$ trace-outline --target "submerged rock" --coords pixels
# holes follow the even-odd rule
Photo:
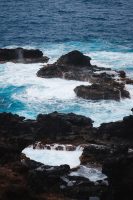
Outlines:
[[[43,63],[48,62],[49,58],[45,56],[43,56],[43,54],[40,50],[36,49],[29,49],[17,48],[15,49],[0,49],[0,62],[2,63],[6,62],[23,63],[39,63],[39,62]]]
[[[123,84],[117,82],[111,81],[112,82],[97,84],[93,84],[89,86],[83,86],[85,85],[77,86],[74,90],[75,92],[78,97],[81,97],[85,99],[94,100],[120,100],[122,98],[130,98],[130,95],[128,91],[126,91]]]

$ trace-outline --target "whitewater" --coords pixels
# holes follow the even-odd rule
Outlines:
[[[18,114],[26,117],[27,118],[35,119],[39,113],[50,113],[56,111],[65,113],[69,113],[71,112],[89,117],[94,120],[94,126],[98,126],[104,122],[108,122],[120,120],[125,116],[131,114],[131,109],[133,106],[133,85],[125,85],[130,92],[132,98],[121,100],[120,102],[108,100],[94,101],[90,101],[77,98],[73,90],[76,86],[81,85],[89,85],[89,82],[85,82],[70,80],[66,80],[57,78],[47,79],[40,78],[36,76],[37,71],[41,68],[43,64],[22,64],[7,63],[1,64],[0,71],[0,112],[10,112]],[[110,67],[115,70],[125,70],[128,76],[132,77],[133,69],[132,71],[133,56],[133,52],[105,51],[99,51],[92,48],[92,44],[87,46],[81,43],[77,46],[78,43],[66,43],[62,44],[46,45],[40,49],[50,58],[49,64],[55,61],[63,54],[71,50],[76,49],[80,49],[84,53],[92,58],[91,64],[96,64],[101,67]],[[34,48],[29,46],[24,48]],[[9,47],[13,48],[14,46]]]
[[[22,152],[23,153],[29,158],[38,162],[40,162],[46,165],[52,166],[51,168],[53,168],[53,166],[58,166],[65,164],[69,165],[71,169],[75,169],[74,170],[70,172],[70,176],[78,176],[87,178],[92,181],[95,182],[99,180],[103,180],[107,178],[107,176],[103,174],[101,168],[99,167],[96,168],[96,167],[80,165],[80,158],[83,152],[84,147],[78,146],[74,149],[76,150],[68,150],[66,149],[66,145],[56,144],[52,144],[54,145],[49,145],[50,149],[49,150],[46,148],[45,147],[41,149],[37,147],[33,149],[33,145],[30,146],[24,149]],[[55,148],[60,147],[64,148],[62,150],[58,150]],[[64,179],[67,181],[65,177],[62,177],[64,181]]]

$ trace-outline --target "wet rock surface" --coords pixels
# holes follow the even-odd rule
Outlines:
[[[39,77],[46,78],[62,78],[70,80],[87,81],[93,85],[89,86],[84,86],[82,85],[75,88],[74,90],[77,96],[85,99],[94,100],[119,100],[122,98],[130,98],[130,94],[129,93],[125,88],[125,84],[132,84],[133,80],[127,77],[126,78],[126,73],[123,71],[113,71],[109,68],[105,68],[96,66],[91,64],[91,58],[78,51],[74,50],[76,51],[69,52],[69,53],[62,56],[56,62],[52,64],[49,64],[43,67],[37,72],[37,76]]]
[[[118,157],[122,155],[127,155],[128,153],[128,146],[126,145],[112,145],[114,144],[110,145],[110,144],[107,145],[103,144],[105,145],[95,144],[91,144],[87,146],[86,146],[83,151],[83,153],[80,159],[81,159],[81,163],[83,164],[87,164],[88,163],[102,165],[106,159],[107,160],[110,156],[110,158],[113,158],[117,156]]]
[[[43,54],[40,50],[36,49],[29,49],[18,48],[14,49],[0,49],[0,63],[8,62],[21,63],[39,63],[39,62],[43,63],[48,62],[49,58],[45,56],[43,56]]]
[[[70,170],[70,167],[67,165],[56,166],[54,167],[42,165],[42,166],[39,167],[34,169],[29,172],[28,183],[33,190],[37,192],[47,192],[48,190],[52,192],[53,191],[59,192],[60,188],[60,185],[64,183],[63,182],[61,178],[64,175],[68,174]]]
[[[88,56],[83,55],[81,52],[74,50],[76,51],[69,52],[69,53],[62,56],[56,62],[52,64],[48,64],[48,65],[42,68],[37,72],[37,76],[44,78],[63,78],[71,80],[90,81],[92,81],[95,74],[95,72],[106,70],[104,71],[109,71],[112,69],[108,68],[97,67],[96,65],[91,65],[90,60],[92,59]]]
[[[103,139],[101,140],[112,141],[113,143],[122,144],[127,144],[131,146],[133,146],[133,130],[132,132],[133,124],[133,115],[129,115],[131,116],[124,117],[122,121],[113,122],[109,123],[104,123],[99,127],[98,132],[97,131],[99,137]]]
[[[63,55],[57,60],[56,64],[59,65],[64,65],[69,66],[67,65],[80,66],[91,66],[90,60],[92,59],[88,56],[83,55],[80,51],[75,50],[71,52],[70,52],[65,55]]]
[[[93,84],[90,86],[86,86],[82,85],[75,88],[74,90],[77,96],[85,99],[94,100],[115,100],[119,101],[122,98],[130,98],[130,96],[129,92],[124,89],[124,85],[116,82],[109,82],[111,83]]]
[[[65,200],[106,200],[133,200],[133,194],[133,115],[125,117],[121,121],[102,124],[99,128],[93,127],[93,121],[89,118],[71,113],[65,114],[54,112],[50,114],[41,114],[37,116],[36,120],[29,120],[19,116],[8,113],[1,113],[0,116],[0,199],[5,200]],[[72,51],[67,54],[62,56],[53,64],[49,64],[38,71],[37,76],[47,78],[63,78],[73,80],[89,81],[93,84],[90,86],[80,86],[75,89],[77,96],[87,99],[95,100],[108,99],[119,100],[122,98],[130,98],[129,92],[125,90],[125,84],[132,84],[133,81],[127,77],[125,71],[112,71],[108,68],[101,68],[91,64],[91,58],[78,51]],[[64,151],[64,144],[72,144],[65,146],[65,150],[70,152],[75,150],[77,146],[82,144],[83,152],[80,158],[81,165],[71,170],[70,166],[65,164],[58,166],[50,166],[31,160],[22,154],[22,150],[31,145],[35,148],[51,150],[53,148],[52,143],[60,143],[55,148],[56,151]],[[15,49],[0,49],[0,63],[6,62],[25,63],[47,62],[48,58],[44,56],[40,50],[29,50],[19,48]],[[102,168],[103,173],[109,178],[106,180],[101,179],[97,181],[91,181],[88,170],[90,166],[94,169]],[[92,179],[96,180],[96,176]]]
[[[66,196],[76,199],[83,199],[87,200],[89,198],[94,196],[98,196],[100,200],[101,199],[105,199],[103,198],[105,197],[107,192],[107,188],[106,186],[101,184],[97,184],[97,186],[92,182],[85,178],[81,177],[71,176],[72,177],[67,177],[67,179],[65,180],[67,184],[67,187],[62,188],[63,191]]]
[[[39,127],[37,130],[36,137],[37,140],[47,138],[54,141],[54,140],[58,141],[59,140],[66,140],[70,141],[77,138],[84,138],[88,133],[92,134],[91,133],[96,130],[93,127],[93,121],[89,118],[71,113],[67,114],[63,114],[55,112],[47,115],[38,115],[37,119],[37,123]],[[54,133],[53,131],[54,129]]]

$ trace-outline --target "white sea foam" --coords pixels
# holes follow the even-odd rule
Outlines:
[[[36,85],[32,85],[27,88],[26,89],[22,94],[15,96],[17,95],[12,96],[16,99],[18,99],[24,101],[41,101],[53,99],[68,100],[75,98],[76,96],[74,92],[74,88],[79,85],[81,84],[85,85],[89,85],[89,83],[82,82],[76,81],[69,81],[61,79],[53,78],[55,79],[43,79],[43,80],[39,86],[35,84]]]
[[[24,101],[38,101],[42,101],[50,99],[54,99],[54,98],[62,100],[67,99],[75,98],[74,88],[79,85],[83,84],[84,85],[89,85],[89,83],[88,82],[74,81],[70,81],[62,79],[57,78],[49,79],[37,78],[36,74],[38,70],[41,66],[38,64],[27,64],[29,65],[23,64],[17,64],[7,63],[4,72],[4,76],[1,76],[0,83],[1,85],[5,86],[5,87],[10,85],[19,86],[26,86],[26,90],[21,94],[18,95],[16,94],[13,95],[14,98],[17,99]]]
[[[103,51],[98,51],[94,52],[89,52],[91,53],[86,55],[89,55],[92,59],[91,63],[94,64],[95,64],[101,67],[109,67],[113,69],[120,70],[126,70],[128,69],[129,71],[132,67],[133,70],[133,52],[119,52]],[[130,75],[131,71],[130,72],[130,73],[127,74]]]
[[[80,162],[79,157],[80,157],[82,153],[82,149],[77,149],[73,151],[59,150],[55,150],[54,148],[50,150],[44,149],[33,149],[33,147],[31,146],[26,148],[21,152],[23,153],[28,157],[33,160],[40,162],[46,165],[55,166],[59,166],[65,164],[67,164],[72,168],[76,167],[80,165]]]
[[[101,180],[103,180],[107,178],[107,176],[102,173],[101,170],[95,168],[89,167],[88,167],[81,165],[77,171],[74,171],[70,173],[70,176],[78,176],[87,178],[91,181],[95,182]]]
[[[17,110],[17,114],[23,115],[29,118],[35,118],[37,114],[42,113],[49,113],[55,111],[68,113],[69,112],[73,112],[77,114],[81,114],[87,116],[91,118],[95,121],[94,125],[97,126],[104,122],[108,122],[112,121],[121,120],[125,116],[131,114],[131,109],[133,106],[133,86],[129,85],[126,86],[129,90],[131,94],[131,99],[124,99],[119,102],[113,101],[104,101],[106,100],[98,101],[89,101],[77,98],[73,90],[77,86],[82,84],[87,85],[90,83],[85,82],[65,80],[56,78],[52,79],[45,79],[37,77],[36,74],[39,68],[42,67],[42,64],[19,64],[7,63],[1,65],[0,81],[0,85],[3,89],[10,86],[14,86],[21,89],[12,91],[11,97],[13,101],[17,101],[21,102],[25,105],[25,109]],[[131,64],[132,60],[132,53],[104,52],[91,52],[89,55],[93,58],[95,58],[95,61],[98,66],[100,61],[102,66],[105,64],[110,67],[114,65],[118,68],[122,67],[119,62],[123,59],[123,65],[126,65],[126,67]],[[57,50],[57,48],[54,53],[47,50],[47,54],[49,52],[50,55],[55,54],[54,60],[57,54],[62,54],[62,47]]]

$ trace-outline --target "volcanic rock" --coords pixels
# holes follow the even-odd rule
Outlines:
[[[66,182],[66,186],[64,186],[62,190],[65,195],[65,196],[80,200],[82,199],[87,200],[92,198],[90,197],[96,197],[97,195],[97,199],[105,200],[104,199],[106,196],[107,190],[107,186],[100,184],[96,184],[90,181],[90,180],[83,177],[73,176],[68,176],[64,179]]]
[[[126,74],[125,71],[119,71],[119,76],[122,78],[126,78]]]
[[[42,62],[40,63],[48,62],[49,58],[45,56],[43,56],[43,54],[40,50],[36,49],[29,49],[18,48],[14,49],[0,49],[0,63],[8,62],[21,63],[37,63]]]
[[[85,85],[77,86],[74,90],[75,92],[78,97],[81,97],[85,99],[94,100],[120,100],[122,98],[130,98],[130,96],[129,92],[125,90],[124,85],[114,81],[112,81],[110,82],[98,84],[93,84],[89,86],[83,86]]]
[[[62,56],[57,60],[56,64],[59,65],[63,65],[70,66],[68,65],[77,66],[81,66],[79,67],[84,66],[91,66],[90,62],[91,58],[88,56],[83,55],[80,51],[75,50],[73,51],[72,51]]]
[[[63,114],[55,112],[52,113],[47,115],[38,115],[37,120],[37,125],[39,128],[37,129],[36,136],[36,140],[45,139],[57,140],[68,140],[72,141],[74,139],[79,138],[86,137],[86,135],[93,134],[91,133],[95,130],[93,127],[93,121],[89,118],[71,113],[67,114]]]
[[[69,52],[69,53],[62,56],[57,60],[57,62],[48,65],[42,68],[37,72],[37,76],[44,78],[63,78],[71,80],[90,81],[91,81],[91,77],[93,76],[94,72],[106,70],[104,71],[112,70],[108,68],[102,68],[98,67],[95,65],[91,65],[90,60],[92,59],[88,56],[83,55],[81,52],[74,50],[76,51]]]
[[[60,185],[62,182],[61,176],[68,174],[70,170],[70,167],[68,165],[54,166],[56,167],[42,165],[42,166],[30,171],[29,174],[28,181],[29,185],[32,189],[33,190],[39,192],[47,191],[48,190],[52,191],[56,191],[56,192],[60,190]]]
[[[104,173],[108,176],[109,184],[109,191],[107,199],[110,200],[119,200],[117,199],[124,200],[132,200],[133,198],[133,159],[133,155],[128,155],[126,156],[121,154],[121,156],[117,156],[114,158],[108,158],[105,162],[103,166],[103,173]]]
[[[132,154],[133,140],[133,136],[132,132],[133,128],[133,115],[126,117],[121,121],[103,124],[98,128],[93,128],[93,121],[89,118],[83,116],[72,114],[63,114],[55,112],[47,115],[38,115],[37,120],[27,120],[23,117],[9,113],[1,113],[0,116],[0,199],[5,200],[34,200],[51,199],[47,197],[52,195],[51,200],[54,196],[54,200],[73,199],[83,199],[87,200],[91,197],[97,197],[101,200],[119,200],[117,199],[126,200],[132,200],[133,198],[132,188],[133,184],[133,158]],[[63,141],[71,141],[72,143],[77,142],[77,137],[80,143],[84,141],[86,143],[91,140],[98,141],[97,145],[88,145],[84,149],[81,161],[88,164],[91,163],[95,163],[103,165],[103,171],[109,178],[109,187],[99,183],[94,183],[87,179],[82,177],[70,177],[70,168],[68,165],[56,166],[57,167],[47,166],[31,160],[22,155],[21,156],[21,151],[29,145],[34,143],[38,140],[47,142],[48,140],[52,142]],[[116,143],[113,147],[110,143]],[[127,146],[121,144],[127,144]],[[128,146],[130,149],[130,154],[129,151]]]
[[[74,89],[77,95],[78,96],[86,99],[97,100],[105,99],[119,100],[122,98],[130,98],[130,96],[129,92],[125,90],[125,84],[132,84],[132,80],[128,78],[126,78],[126,73],[123,71],[113,71],[109,68],[107,68],[99,67],[90,63],[91,58],[78,51],[74,51],[70,52],[60,57],[55,63],[51,64],[49,64],[43,67],[37,72],[37,76],[39,77],[46,78],[61,78],[70,80],[87,81],[88,81],[95,85],[89,86],[80,86]],[[117,82],[120,81],[122,82]]]
[[[106,159],[110,157],[111,158],[113,158],[120,155],[127,155],[128,153],[128,146],[126,145],[109,145],[103,144],[105,145],[95,144],[91,144],[87,146],[86,146],[83,151],[82,155],[80,159],[82,164],[87,164],[87,163],[99,165],[102,165]]]
[[[133,144],[133,115],[129,115],[131,116],[124,117],[123,120],[115,122],[105,123],[101,124],[97,132],[97,137],[99,137],[103,140],[110,141],[112,141],[118,144],[122,143],[124,144],[128,144],[132,146]]]

